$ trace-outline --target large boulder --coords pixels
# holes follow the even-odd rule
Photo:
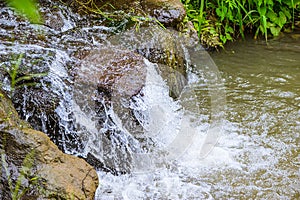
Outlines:
[[[84,84],[85,87],[89,85],[95,88],[100,88],[111,93],[112,96],[123,96],[129,98],[137,94],[141,90],[144,85],[146,77],[146,66],[144,62],[144,58],[138,54],[132,51],[120,49],[116,46],[105,46],[95,50],[90,51],[86,57],[82,60],[82,64],[78,71],[75,79],[77,84],[78,83]]]
[[[62,153],[57,147],[44,133],[31,129],[27,123],[19,119],[18,115],[9,98],[0,91],[0,149],[2,158],[1,167],[1,172],[0,197],[3,199],[10,199],[12,193],[9,188],[10,180],[14,188],[18,187],[17,178],[24,176],[21,180],[21,186],[18,193],[25,191],[23,198],[28,199],[94,199],[94,195],[98,184],[98,179],[96,171],[82,159]]]

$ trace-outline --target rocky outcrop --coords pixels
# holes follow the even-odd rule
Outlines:
[[[24,121],[20,120],[10,100],[0,91],[0,139],[2,160],[1,164],[2,172],[0,188],[0,196],[4,199],[10,199],[11,192],[9,188],[9,181],[13,181],[13,187],[16,187],[16,181],[21,175],[21,169],[28,168],[21,185],[20,192],[29,189],[22,198],[33,199],[93,199],[98,183],[98,178],[94,169],[82,159],[62,153],[57,147],[44,133],[31,129],[29,125]],[[6,173],[9,172],[10,176]]]
[[[65,152],[81,156],[96,168],[114,172],[129,172],[131,158],[130,153],[141,147],[145,141],[143,128],[136,118],[130,102],[136,94],[143,95],[141,91],[144,85],[146,77],[146,68],[144,58],[156,63],[159,71],[167,82],[174,97],[178,97],[186,82],[186,69],[183,49],[177,35],[170,30],[148,23],[148,17],[155,17],[167,26],[173,26],[181,21],[184,14],[183,5],[177,0],[127,0],[89,1],[98,3],[102,11],[110,10],[111,11],[124,10],[126,14],[120,11],[125,28],[121,30],[124,31],[131,27],[130,31],[123,34],[117,34],[118,30],[106,27],[106,22],[99,20],[99,15],[86,15],[82,17],[70,10],[68,6],[61,6],[61,1],[54,1],[42,0],[40,5],[46,23],[40,28],[46,28],[45,36],[41,35],[31,25],[15,19],[11,12],[5,10],[1,12],[11,26],[4,32],[0,36],[3,41],[21,41],[22,47],[17,43],[5,43],[0,54],[0,59],[9,68],[16,53],[15,49],[20,48],[24,54],[21,65],[18,71],[17,77],[37,73],[49,73],[44,77],[36,77],[31,81],[22,81],[15,90],[10,90],[11,79],[6,71],[0,68],[0,79],[4,81],[1,88],[10,96],[21,119],[26,120],[33,129],[46,133],[59,149]],[[128,16],[135,17],[139,26],[139,30],[132,28],[132,21],[128,23]],[[68,2],[72,7],[85,1],[73,0]],[[114,27],[118,26],[118,22],[106,20]],[[30,129],[26,130],[31,132],[38,133]],[[25,134],[25,129],[19,130]],[[26,44],[33,44],[27,48]],[[146,30],[144,25],[148,25]],[[98,142],[101,138],[102,143]]]
[[[178,0],[105,0],[101,1],[93,1],[90,3],[86,3],[91,1],[72,1],[71,6],[82,12],[88,13],[98,8],[102,11],[109,11],[109,12],[121,10],[127,13],[132,13],[137,16],[141,16],[148,17],[156,19],[163,24],[168,27],[173,27],[177,24],[183,21],[186,14],[183,4]],[[89,7],[89,9],[86,8]]]

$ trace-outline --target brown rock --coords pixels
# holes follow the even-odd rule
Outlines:
[[[58,148],[44,133],[30,129],[27,123],[25,123],[18,118],[17,114],[10,101],[4,94],[0,92],[0,133],[1,154],[5,156],[11,173],[11,179],[15,181],[20,174],[19,169],[23,166],[24,158],[33,152],[32,160],[33,164],[32,168],[28,169],[31,171],[31,176],[38,177],[39,185],[36,185],[24,195],[24,197],[31,198],[48,199],[52,198],[61,199],[93,199],[98,183],[98,179],[96,171],[82,159],[62,153]],[[0,190],[7,192],[0,193],[4,199],[9,197],[9,191],[7,189],[7,177],[2,174],[1,178],[1,182],[6,184],[0,185]],[[27,181],[23,187],[30,187],[30,183]]]
[[[123,124],[122,128],[127,130],[133,135],[143,132],[143,128],[138,122],[133,114],[129,105],[132,97],[140,92],[146,82],[147,67],[144,61],[144,57],[130,50],[124,50],[117,46],[106,46],[89,52],[86,57],[82,59],[81,67],[78,69],[74,84],[74,99],[76,103],[80,108],[82,113],[88,116],[94,120],[96,128],[102,131],[86,133],[86,128],[82,128],[85,136],[89,135],[85,142],[99,143],[99,138],[101,138],[103,153],[99,154],[100,149],[89,150],[86,160],[95,167],[116,174],[126,173],[130,171],[130,165],[131,159],[130,152],[132,152],[130,145],[123,141],[118,141],[116,146],[116,141],[110,138],[118,139],[120,136],[125,137],[126,133],[117,127],[116,122],[111,117],[108,112],[112,109],[114,113]],[[134,140],[129,133],[127,136]],[[116,129],[111,128],[107,129],[107,125]]]
[[[146,76],[146,69],[144,61],[142,56],[132,51],[118,49],[115,47],[105,47],[100,49],[91,51],[87,56],[83,59],[82,66],[78,71],[78,76],[76,79],[76,83],[85,87],[87,92],[92,91],[97,88],[104,90],[111,93],[111,96],[117,96],[130,97],[136,94],[141,90],[144,85]],[[86,86],[92,86],[89,88]]]
[[[140,27],[139,31],[131,29],[109,38],[110,43],[117,45],[120,45],[133,50],[149,60],[151,62],[158,64],[158,68],[163,79],[166,80],[170,90],[170,95],[175,98],[179,97],[180,94],[187,82],[186,78],[187,64],[186,66],[187,61],[185,55],[185,50],[183,46],[187,46],[186,42],[190,40],[181,35],[177,32],[173,30],[165,30],[158,26],[152,26],[150,27]]]

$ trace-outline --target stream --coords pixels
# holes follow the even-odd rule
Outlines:
[[[22,118],[30,122],[33,127],[46,133],[64,152],[85,158],[95,164],[99,178],[99,186],[95,196],[95,200],[123,199],[127,200],[154,199],[300,199],[300,193],[300,44],[299,33],[292,33],[275,40],[264,41],[248,39],[230,44],[219,52],[208,53],[198,44],[191,45],[171,31],[162,29],[157,26],[150,27],[140,27],[139,31],[126,30],[126,20],[111,27],[96,17],[79,16],[64,6],[58,5],[50,1],[46,1],[45,5],[41,6],[41,11],[46,20],[43,25],[33,25],[23,20],[12,11],[2,5],[0,12],[0,52],[1,66],[10,66],[12,60],[16,60],[20,54],[24,55],[22,73],[46,73],[48,75],[34,79],[40,83],[31,88],[29,82],[24,82],[25,87],[12,88],[11,80],[6,76],[5,68],[1,68],[2,89],[11,95],[17,110]],[[185,84],[180,93],[169,85],[161,73],[160,64],[143,57],[139,62],[144,66],[145,71],[138,71],[144,79],[142,90],[136,92],[140,79],[134,79],[136,71],[127,66],[122,84],[114,86],[110,95],[106,96],[107,91],[104,84],[102,94],[92,77],[103,72],[96,66],[115,59],[120,55],[130,56],[132,51],[143,52],[152,50],[163,43],[164,38],[168,38],[180,51],[187,69],[185,75],[171,72]],[[91,53],[82,62],[86,52]],[[104,79],[103,83],[110,83],[111,80]],[[118,53],[111,54],[111,49]],[[172,92],[178,95],[171,97]]]
[[[282,38],[268,41],[267,45],[265,41],[255,41],[248,38],[244,41],[239,41],[228,45],[224,51],[211,53],[211,57],[219,68],[221,76],[225,82],[223,88],[226,92],[226,104],[224,121],[222,123],[222,133],[219,137],[216,144],[206,157],[199,156],[204,135],[195,136],[191,145],[183,155],[176,159],[176,164],[148,173],[124,175],[117,177],[99,171],[100,183],[98,190],[98,199],[299,199],[300,195],[300,147],[300,56],[300,45],[299,34],[294,34],[287,34]],[[211,109],[211,104],[203,102],[201,97],[201,113],[204,108]],[[194,92],[203,94],[203,90],[194,88]],[[205,122],[197,127],[204,130]],[[206,134],[215,136],[209,130]]]

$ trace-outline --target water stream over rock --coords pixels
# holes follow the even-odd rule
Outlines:
[[[284,158],[284,153],[275,153],[281,142],[271,139],[265,141],[276,142],[270,148],[256,145],[259,140],[242,132],[248,130],[242,128],[240,123],[227,118],[238,120],[240,111],[226,109],[225,87],[219,71],[211,57],[195,40],[182,36],[174,30],[163,29],[157,24],[140,26],[138,30],[125,21],[117,24],[123,27],[120,34],[120,27],[109,27],[107,21],[93,16],[79,16],[66,7],[47,0],[40,7],[45,19],[45,25],[32,25],[15,15],[11,9],[1,6],[0,31],[0,77],[3,82],[2,89],[9,94],[20,116],[27,121],[36,129],[48,134],[54,143],[64,152],[82,157],[97,169],[100,183],[95,199],[214,199],[234,197],[248,198],[261,197],[270,197],[278,188],[280,197],[286,198],[299,195],[297,187],[299,175],[295,169],[283,180],[294,182],[288,192],[282,192],[283,186],[273,187],[264,182],[272,172],[269,165],[276,166],[277,161]],[[6,69],[23,53],[18,77],[36,73],[47,73],[47,75],[35,77],[30,81],[24,80],[14,87]],[[299,90],[291,94],[289,91],[278,93],[278,98],[294,98],[299,101]],[[295,118],[292,127],[299,132],[299,119]],[[277,159],[266,162],[264,157],[277,154]],[[288,151],[295,154],[294,159],[299,159],[299,153],[287,147]],[[248,175],[253,179],[254,185],[246,181]],[[289,76],[274,80],[283,83]],[[295,160],[293,167],[297,167],[300,162]],[[266,176],[261,180],[257,176]],[[261,118],[268,118],[267,113]],[[236,82],[244,80],[237,78]],[[264,128],[270,127],[267,123]],[[257,166],[260,161],[262,166]]]

